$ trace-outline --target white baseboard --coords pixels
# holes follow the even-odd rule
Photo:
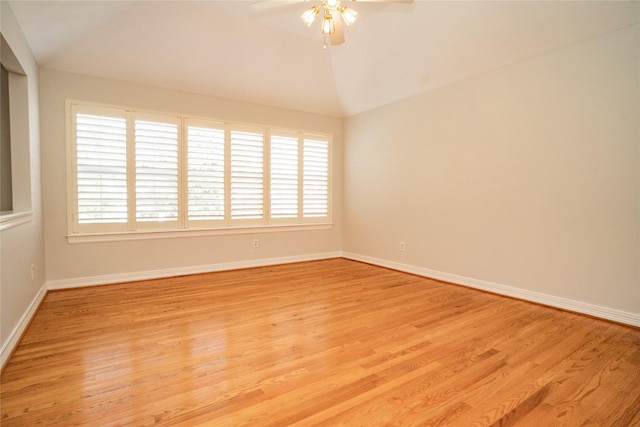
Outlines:
[[[295,256],[252,260],[207,265],[127,273],[48,281],[44,283],[36,295],[16,326],[11,332],[7,340],[2,346],[0,353],[0,367],[3,368],[15,349],[46,294],[48,290],[64,289],[142,280],[219,271],[258,267],[341,257],[341,252],[329,252]]]
[[[260,259],[205,265],[194,266],[126,273],[113,274],[47,281],[46,284],[48,290],[55,290],[135,281],[195,274],[241,269],[299,262],[341,257],[341,252],[328,252],[284,257]]]
[[[6,363],[19,343],[22,336],[25,332],[47,292],[47,287],[45,282],[35,296],[18,323],[10,333],[8,338],[2,346],[0,353],[0,369],[3,369]]]
[[[523,289],[438,271],[401,263],[371,257],[353,253],[343,252],[342,257],[349,259],[359,261],[417,275],[456,284],[497,294],[511,297],[548,306],[592,316],[633,326],[640,327],[640,314],[628,312],[542,293],[530,291]]]
[[[63,289],[176,276],[274,265],[341,257],[456,284],[566,310],[634,326],[640,328],[640,314],[632,313],[610,308],[508,286],[410,265],[347,252],[329,252],[295,256],[252,260],[197,266],[97,276],[49,281],[45,282],[0,350],[0,366],[4,367],[37,310],[48,290]]]

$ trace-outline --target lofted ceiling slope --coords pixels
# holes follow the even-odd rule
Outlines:
[[[309,5],[301,2],[261,11],[256,10],[254,1],[44,1],[14,0],[9,3],[39,64],[48,68],[339,117],[349,116],[544,53],[640,22],[640,4],[636,1],[417,1],[410,4],[355,3],[352,7],[360,11],[360,18],[353,26],[345,29],[346,43],[323,50],[318,23],[308,29],[298,17]]]

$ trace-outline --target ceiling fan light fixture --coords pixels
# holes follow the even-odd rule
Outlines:
[[[327,12],[324,16],[322,24],[322,28],[321,30],[323,34],[331,34],[335,32],[335,27],[332,15],[331,14]]]
[[[320,12],[320,10],[318,6],[312,6],[312,7],[308,9],[304,12],[302,13],[301,17],[304,23],[309,27],[311,26]]]
[[[344,5],[339,8],[339,10],[341,15],[343,19],[348,26],[350,26],[355,22],[359,15],[358,12]]]
[[[325,7],[332,9],[337,9],[339,5],[340,1],[341,0],[324,0]]]

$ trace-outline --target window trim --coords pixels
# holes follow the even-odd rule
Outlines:
[[[114,232],[73,234],[67,234],[67,239],[69,244],[143,240],[164,239],[180,237],[200,237],[226,235],[257,234],[279,232],[292,232],[326,230],[333,228],[334,224],[331,222],[325,223],[303,224],[291,225],[275,224],[263,226],[249,226],[243,227],[235,226],[216,228],[197,228],[166,230],[145,230]]]
[[[23,211],[25,212],[20,212],[2,213],[0,216],[0,231],[4,230],[24,224],[31,222],[33,219],[33,211]]]
[[[216,118],[132,108],[77,100],[67,99],[65,105],[66,125],[67,183],[67,239],[69,243],[85,243],[92,242],[138,240],[219,235],[328,229],[333,227],[332,213],[333,207],[333,136],[327,133],[239,122],[231,122]],[[93,224],[89,227],[78,227],[77,219],[77,181],[75,116],[77,112],[76,106],[84,111],[117,110],[126,112],[126,116],[145,116],[175,117],[181,125],[179,129],[179,173],[180,202],[179,220],[174,228],[163,228],[141,227],[137,222],[132,225],[137,229],[131,229],[130,220],[124,228],[100,227],[101,224]],[[328,173],[327,184],[327,216],[319,218],[315,217],[305,218],[301,209],[298,217],[287,222],[279,218],[271,218],[271,132],[275,134],[287,133],[298,135],[301,145],[304,139],[320,138],[327,143]],[[225,134],[225,219],[210,221],[189,220],[186,205],[188,196],[185,190],[187,186],[188,147],[187,138],[189,124],[207,124],[223,126]],[[263,137],[263,218],[259,220],[231,219],[230,211],[230,132],[237,129],[261,130]],[[128,173],[136,173],[128,163]],[[301,186],[299,193],[301,206],[303,195]],[[129,203],[135,203],[135,194],[130,198]],[[302,157],[302,146],[298,156]],[[128,133],[134,132],[128,128]]]
[[[183,217],[182,228],[191,230],[196,229],[214,229],[228,226],[228,210],[229,203],[228,180],[228,153],[227,126],[224,122],[191,117],[186,117],[183,121],[183,137],[185,142],[181,148],[181,156],[186,161],[182,164],[181,185],[181,203],[187,209],[186,213]],[[215,130],[222,133],[223,163],[224,164],[222,189],[223,191],[222,218],[218,219],[189,219],[189,199],[188,195],[189,179],[189,137],[189,127]]]

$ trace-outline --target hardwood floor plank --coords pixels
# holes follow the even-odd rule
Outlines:
[[[0,421],[3,426],[159,426],[365,426],[471,426],[591,425],[606,426],[640,426],[640,330],[344,259],[318,261],[49,292],[0,378]]]

